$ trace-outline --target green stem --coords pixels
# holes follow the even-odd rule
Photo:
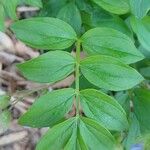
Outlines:
[[[80,62],[80,49],[81,45],[80,47],[80,41],[77,41],[76,46],[76,62],[75,77],[75,82],[76,96],[76,116],[79,116],[79,112],[80,114],[79,109],[80,104],[79,89],[79,80],[80,72],[79,68]]]

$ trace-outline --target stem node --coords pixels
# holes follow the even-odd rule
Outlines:
[[[79,91],[79,80],[80,72],[79,68],[80,60],[80,49],[81,45],[80,47],[80,41],[78,40],[76,44],[76,62],[75,77],[75,86],[76,100],[76,116],[79,116],[80,112],[79,111],[80,104]]]

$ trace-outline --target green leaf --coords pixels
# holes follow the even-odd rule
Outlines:
[[[113,136],[110,133],[110,132],[96,122],[90,119],[87,119],[83,117],[81,118],[72,118],[66,121],[55,126],[46,133],[38,144],[36,148],[36,150],[55,150],[53,149],[62,150],[60,149],[69,150],[87,150],[92,149],[97,150],[101,149],[106,150],[114,150],[114,144],[115,144]]]
[[[0,95],[0,134],[3,134],[8,128],[10,123],[11,117],[11,113],[7,110],[6,109],[9,105],[10,97],[6,95]]]
[[[150,65],[149,67],[145,67],[140,69],[140,73],[145,77],[150,78]]]
[[[97,6],[92,7],[90,10],[87,11],[84,11],[80,14],[82,14],[82,21],[84,25],[88,30],[92,28],[99,27],[106,27],[114,29],[119,31],[127,35],[132,38],[133,38],[133,35],[131,31],[123,20],[119,17],[115,15],[113,15],[104,10]]]
[[[131,150],[131,148],[133,145],[134,144],[138,143],[137,142],[137,138],[139,138],[141,134],[140,132],[140,128],[139,123],[135,115],[136,114],[131,114],[130,119],[131,121],[129,131],[127,136],[124,141],[124,144],[126,148],[126,150]]]
[[[80,34],[81,28],[81,26],[82,22],[80,12],[74,2],[71,2],[67,4],[62,8],[61,8],[57,16],[57,18],[58,18],[66,22],[72,26],[78,34],[79,32]]]
[[[46,53],[34,59],[33,59],[21,64],[18,64],[17,66],[22,73],[27,79],[38,82],[45,83],[53,83],[63,79],[73,72],[74,70],[75,60],[74,58],[70,53],[62,51],[52,51],[47,53]]]
[[[144,57],[136,48],[133,42],[129,37],[122,33],[116,30],[114,30],[110,28],[106,28],[100,27],[102,28],[98,28],[92,29],[88,31],[82,36],[81,40],[84,52],[85,50],[89,55],[98,54],[102,54],[112,56],[118,58],[125,63],[129,64],[132,63],[136,62],[144,58]]]
[[[35,6],[41,8],[43,7],[42,1],[40,0],[23,0],[24,3],[30,5]]]
[[[139,72],[142,76],[146,77],[144,78],[149,80],[150,78],[150,55],[147,54],[149,53],[144,53],[148,55],[146,55],[147,58],[142,61],[141,61],[137,63],[136,64],[136,69],[140,71]]]
[[[0,134],[4,133],[9,127],[11,119],[11,115],[9,111],[5,111],[1,112],[0,110]]]
[[[128,0],[93,0],[95,3],[104,9],[112,13],[117,14],[124,14],[128,12],[129,12],[129,8],[130,10]]]
[[[125,111],[127,115],[129,115],[131,107],[130,109],[130,98],[128,93],[126,92],[117,92],[115,96],[115,98],[120,105],[122,106]]]
[[[116,100],[109,96],[99,91],[92,89],[88,89],[86,90],[80,91],[80,93],[81,105],[86,116],[96,120],[97,121],[99,121],[102,125],[111,130],[122,131],[128,128],[128,122],[126,118],[126,113]]]
[[[72,107],[73,103],[73,98],[75,94],[75,93],[74,89],[68,88],[67,89],[63,89],[50,92],[38,98],[35,102],[25,114],[19,119],[19,123],[26,126],[37,127],[46,127],[51,126],[55,124],[61,120],[69,111]]]
[[[4,23],[5,20],[4,15],[4,9],[1,3],[0,5],[0,31],[4,31],[5,28]]]
[[[16,37],[28,45],[35,48],[46,49],[64,49],[70,47],[75,41],[77,39],[76,34],[72,27],[68,24],[61,20],[56,18],[44,17],[40,18],[34,18],[26,19],[13,23],[11,27],[12,31],[16,34]]]
[[[80,86],[79,84],[80,88],[79,89],[81,90],[89,88],[98,89],[99,89],[99,88],[92,84],[82,75],[80,75],[79,80]],[[70,86],[74,88],[75,88],[75,80],[72,85]]]
[[[134,69],[127,65],[112,57],[103,55],[99,55],[95,56],[91,56],[86,58],[82,60],[80,66],[82,74],[93,84],[101,88],[108,89],[108,90],[117,91],[129,89],[140,83],[142,80],[143,82],[143,77]]]
[[[114,150],[115,142],[113,137],[107,129],[106,129],[98,123],[97,122],[92,120],[93,119],[84,118],[86,117],[81,117],[80,122],[79,128],[81,136],[86,146],[88,147],[87,150],[91,149],[96,150]]]
[[[144,15],[145,17],[148,12],[150,8],[150,1],[148,0],[139,0],[141,1],[137,0],[130,0],[130,4],[131,10],[134,16],[140,19],[144,17]]]
[[[47,16],[50,17],[51,16],[52,17],[56,17],[60,9],[67,4],[67,0],[43,0],[43,7],[39,13],[39,16],[45,16],[43,17]]]
[[[142,19],[141,20],[134,17],[131,17],[131,24],[133,29],[137,36],[139,41],[144,48],[150,51],[150,41],[149,43],[150,35],[150,24],[149,26],[150,22],[150,16],[147,16]]]
[[[75,2],[78,7],[80,11],[84,11],[89,12],[92,8],[93,2],[90,0],[75,0]]]
[[[145,134],[145,135],[141,137],[140,142],[144,143],[143,144],[143,146],[144,150],[149,150],[150,146],[150,133],[149,133]]]
[[[86,89],[89,88],[100,89],[98,87],[92,84],[82,75],[81,75],[79,79],[80,85],[80,90]]]
[[[0,110],[4,109],[9,105],[10,97],[6,95],[0,95]]]
[[[19,0],[3,0],[2,4],[3,4],[6,14],[11,18],[15,20],[17,19],[16,10],[16,8],[18,4]]]
[[[145,59],[148,58],[146,59],[150,59],[150,54],[149,50],[145,49],[141,44],[138,48],[139,51],[144,55]],[[140,62],[139,61],[139,63],[140,63]]]
[[[51,129],[49,129],[49,130],[42,138],[38,144],[36,148],[36,150],[55,150],[53,149],[60,150],[62,149],[67,150],[65,147],[69,141],[72,135],[74,129],[75,131],[77,127],[76,128],[75,118],[72,118],[68,120],[55,126]]]
[[[135,93],[135,97],[133,102],[134,104],[134,111],[137,118],[140,124],[141,131],[142,133],[146,133],[150,131],[150,125],[149,127],[150,122],[150,118],[148,114],[150,114],[150,90],[148,89],[136,89],[134,93]]]

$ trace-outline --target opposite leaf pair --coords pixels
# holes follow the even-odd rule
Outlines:
[[[89,57],[81,61],[79,65],[82,73],[89,81],[99,87],[114,91],[123,90],[131,88],[143,80],[142,76],[139,75],[135,70],[128,66],[122,63],[123,62],[129,64],[143,59],[143,55],[137,50],[132,41],[129,37],[125,35],[118,31],[112,29],[106,28],[96,28],[88,31],[79,39],[79,47],[82,45],[84,51],[86,51],[90,55],[104,54],[102,55]],[[28,19],[16,22],[12,25],[11,29],[15,32],[17,37],[29,45],[36,48],[47,49],[64,49],[69,47],[78,40],[75,32],[70,25],[58,19],[54,18],[35,18],[33,19]],[[39,82],[44,82],[53,83],[66,77],[75,70],[74,66],[76,63],[75,59],[68,53],[59,51],[50,52],[30,61],[23,64],[19,65],[20,70],[23,72],[24,76],[31,80]],[[119,58],[122,62],[114,58],[113,57]],[[110,56],[104,56],[108,54]]]
[[[64,122],[57,125],[46,133],[42,140],[38,143],[36,150],[55,150],[53,149],[62,150],[60,149],[67,150],[87,150],[91,149],[96,150],[102,149],[103,150],[114,150],[115,148],[115,141],[113,137],[107,129],[106,129],[96,122],[90,119],[83,117],[73,117],[75,118],[71,118]]]
[[[20,123],[27,126],[38,127],[45,127],[52,126],[57,123],[61,121],[67,113],[71,110],[75,96],[75,90],[71,88],[67,88],[69,89],[63,89],[50,92],[42,96],[38,99],[36,101],[33,105],[28,111],[27,113],[20,118]],[[128,128],[128,124],[125,113],[121,106],[116,102],[116,100],[109,96],[99,91],[92,89],[86,89],[88,90],[83,90],[79,92],[80,102],[81,100],[81,106],[85,115],[89,117],[94,119],[99,122],[107,128],[111,130],[122,131],[127,129]]]
[[[79,67],[81,71],[82,74],[93,84],[101,88],[102,88],[115,91],[124,90],[131,88],[143,80],[143,77],[135,70],[127,65],[116,59],[112,57],[103,55],[97,55],[95,56],[91,56],[84,59],[80,61],[80,63]],[[39,56],[39,57],[18,65],[18,67],[25,77],[26,77],[30,80],[43,83],[53,83],[57,81],[61,80],[65,78],[74,71],[75,71],[76,60],[74,59],[72,55],[67,52],[61,51],[52,51]]]

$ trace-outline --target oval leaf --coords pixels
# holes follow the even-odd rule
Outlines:
[[[75,149],[84,150],[88,150],[78,130],[77,129],[77,122],[78,118],[72,118],[68,120],[55,126],[47,132],[45,136],[43,136],[43,137],[39,143],[36,148],[36,150],[55,150],[53,149],[62,150],[60,149],[67,150],[77,150]]]
[[[139,0],[141,1],[137,0],[130,0],[130,4],[131,10],[135,17],[136,17],[140,19],[144,17],[144,15],[145,17],[148,12],[150,8],[150,0]]]
[[[65,78],[66,77],[71,73],[74,71],[75,60],[71,54],[67,52],[61,51],[52,51],[47,53],[46,53],[34,59],[28,61],[24,63],[17,65],[17,66],[22,73],[27,79],[38,82],[45,83],[53,83],[60,80]]]
[[[85,118],[86,117],[81,117],[79,127],[80,133],[83,140],[85,144],[88,148],[87,150],[91,149],[96,150],[114,150],[114,148],[115,142],[113,137],[109,131],[99,124],[91,119]]]
[[[94,56],[88,57],[82,60],[80,65],[82,74],[93,84],[97,86],[108,90],[117,91],[129,89],[140,83],[142,80],[143,82],[143,77],[134,69],[116,59],[112,57],[101,55],[96,55],[98,56]]]
[[[64,49],[69,47],[75,42],[76,38],[76,34],[72,27],[70,25],[59,19],[47,17],[42,17],[44,18],[36,18],[26,19],[19,21],[18,21],[13,24],[12,23],[11,29],[16,35],[18,39],[19,39],[28,45],[35,48],[46,49]]]
[[[69,141],[72,135],[73,131],[74,129],[75,131],[76,126],[75,122],[75,118],[72,118],[68,120],[55,126],[46,133],[42,138],[38,144],[36,148],[36,150],[59,150],[63,149],[66,150],[68,149],[64,149],[67,144]]]
[[[112,13],[117,14],[124,14],[128,12],[129,10],[129,5],[128,0],[93,0],[95,3],[104,9]]]
[[[88,31],[81,37],[83,49],[89,54],[102,54],[112,56],[118,58],[125,63],[129,64],[132,63],[136,62],[144,58],[144,57],[136,48],[132,40],[126,35],[116,30],[114,30],[110,28],[96,28]]]
[[[77,33],[80,33],[81,27],[82,22],[80,12],[74,2],[69,2],[71,3],[66,4],[59,12],[57,16],[57,18],[61,19],[62,20],[63,20],[68,23],[74,28]]]
[[[53,125],[59,121],[63,118],[65,114],[67,114],[72,107],[74,94],[75,94],[74,90],[70,88],[66,89],[63,89],[50,92],[38,98],[28,111],[19,119],[19,123],[23,125],[34,127],[46,127],[52,125]]]
[[[121,131],[127,129],[128,127],[128,122],[126,118],[126,113],[116,100],[109,96],[99,91],[92,89],[88,89],[80,92],[81,103],[83,110],[83,111],[85,114],[87,116],[100,122],[102,125],[111,130]]]
[[[58,150],[62,149],[67,150],[76,150],[78,149],[83,150],[87,150],[92,149],[97,150],[101,149],[106,150],[114,150],[114,144],[115,144],[113,136],[111,135],[109,131],[104,128],[94,121],[90,119],[83,118],[76,118],[76,117],[68,120],[55,126],[46,133],[43,137],[39,143],[36,148],[36,150],[52,150],[56,149]]]
[[[131,18],[131,24],[134,31],[137,35],[139,41],[144,48],[150,51],[150,41],[149,43],[150,39],[150,16],[147,16],[142,19],[141,20],[134,17]]]

